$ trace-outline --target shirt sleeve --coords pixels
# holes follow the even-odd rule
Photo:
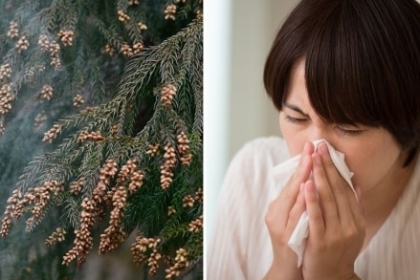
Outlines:
[[[227,171],[220,194],[214,229],[208,252],[207,268],[206,272],[208,280],[230,279],[241,280],[248,279],[247,274],[247,266],[246,259],[249,240],[250,223],[249,219],[255,206],[253,205],[252,194],[254,155],[253,146],[250,142],[242,148],[233,159]]]

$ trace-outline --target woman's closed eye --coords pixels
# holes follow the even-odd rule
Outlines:
[[[334,125],[334,130],[338,135],[343,136],[357,136],[363,133],[365,131],[364,130],[357,127],[352,126],[348,127],[346,126]],[[285,115],[285,120],[291,123],[296,124],[303,124],[308,121],[308,118],[305,118],[293,117],[289,115]]]
[[[293,123],[303,123],[309,119],[304,118],[300,118],[292,117],[288,115],[285,115],[285,118],[288,122]]]
[[[364,130],[358,129],[352,129],[344,127],[339,126],[335,126],[334,129],[337,133],[337,134],[345,136],[357,136],[363,133]]]

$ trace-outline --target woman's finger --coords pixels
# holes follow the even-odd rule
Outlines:
[[[312,155],[313,161],[313,175],[314,181],[319,197],[320,204],[326,226],[336,224],[340,221],[339,220],[337,205],[334,195],[325,171],[321,157],[317,151]]]
[[[324,234],[325,230],[325,224],[322,211],[318,199],[317,191],[313,181],[309,180],[304,184],[304,193],[306,208],[309,220],[309,230],[316,241],[317,240],[321,240]]]
[[[301,216],[305,210],[305,206],[304,187],[303,189],[304,184],[303,182],[300,186],[299,193],[296,202],[292,208],[289,214],[289,218],[287,222],[286,228],[292,231],[293,231],[297,224]]]
[[[312,160],[310,154],[313,150],[313,143],[307,143],[302,154],[300,162],[298,167],[296,171],[289,180],[286,184],[284,188],[281,192],[277,197],[270,205],[270,212],[278,214],[279,224],[286,225],[289,218],[289,214],[292,208],[296,201],[299,192],[299,188],[301,184],[307,180],[310,174],[312,166]]]
[[[325,173],[328,179],[331,190],[334,196],[338,215],[340,223],[344,226],[349,226],[353,225],[354,221],[353,213],[351,201],[356,200],[355,196],[351,188],[347,183],[342,177],[331,158],[327,147],[325,143],[321,143],[318,147],[319,154],[320,154]]]
[[[314,147],[312,143],[311,142],[307,142],[304,146],[304,147],[299,164],[296,170],[289,180],[285,185],[283,194],[285,190],[287,192],[290,188],[294,188],[295,185],[300,186],[300,184],[306,181],[309,176],[311,172],[312,166],[312,161],[310,156],[313,152],[314,151]]]

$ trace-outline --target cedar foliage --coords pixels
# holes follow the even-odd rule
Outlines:
[[[0,1],[0,87],[0,170],[0,197],[10,199],[1,199],[0,204],[5,211],[2,221],[0,247],[0,279],[9,279],[12,275],[17,279],[63,279],[74,276],[78,267],[82,265],[93,249],[102,255],[121,246],[130,236],[134,236],[131,246],[132,260],[154,275],[164,268],[167,278],[175,278],[202,257],[202,222],[203,218],[202,179],[202,65],[203,61],[202,38],[202,0],[111,0],[107,1],[85,0],[47,0],[17,1]]]

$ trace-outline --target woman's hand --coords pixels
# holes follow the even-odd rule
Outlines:
[[[289,280],[294,280],[303,279],[301,268],[297,268],[297,256],[289,247],[287,243],[301,215],[305,209],[305,201],[303,187],[304,182],[308,180],[312,167],[312,160],[311,155],[314,150],[313,143],[306,143],[302,154],[298,168],[284,187],[280,194],[270,205],[265,219],[271,240],[273,252],[273,262],[271,267],[264,279]]]
[[[363,244],[365,233],[365,224],[360,207],[351,189],[338,172],[330,157],[328,150],[325,143],[321,143],[318,147],[318,151],[312,154],[313,164],[313,180],[308,180],[304,185],[304,194],[307,212],[309,219],[309,235],[303,261],[302,272],[305,280],[341,280],[358,279],[354,272],[354,264],[355,260],[358,255]],[[357,189],[358,196],[360,197],[360,191]]]

